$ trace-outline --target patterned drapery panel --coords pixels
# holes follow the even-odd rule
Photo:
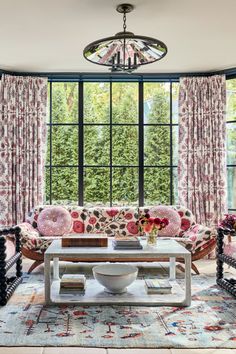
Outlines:
[[[225,77],[222,75],[207,77],[189,77],[181,78],[180,82],[179,103],[179,153],[178,176],[178,183],[179,203],[192,210],[197,222],[209,226],[217,225],[219,221],[227,210],[226,197],[226,123],[225,119],[226,91]]]
[[[0,132],[0,225],[12,225],[23,221],[28,211],[34,206],[43,202],[44,158],[46,139],[46,115],[47,93],[47,79],[43,78],[2,75],[0,86],[0,119],[1,119]]]

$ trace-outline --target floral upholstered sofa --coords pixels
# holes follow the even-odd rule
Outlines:
[[[130,235],[136,236],[141,234],[138,225],[139,217],[147,213],[155,207],[114,207],[110,208],[104,207],[100,207],[86,208],[78,206],[67,206],[63,206],[70,214],[71,221],[69,233],[106,233],[110,238],[117,234],[125,236]],[[207,255],[215,248],[216,240],[216,235],[214,231],[204,226],[195,223],[194,217],[191,211],[181,206],[167,206],[165,207],[172,210],[179,216],[179,226],[178,231],[172,237],[186,247],[192,254],[192,262],[201,258]],[[60,239],[64,235],[50,236],[41,235],[38,229],[38,219],[41,212],[47,208],[51,208],[53,206],[41,205],[34,208],[28,215],[25,222],[19,225],[21,230],[22,254],[35,261],[30,268],[29,272],[43,262],[43,255],[45,251],[54,239]],[[193,262],[192,267],[197,274],[199,272]]]

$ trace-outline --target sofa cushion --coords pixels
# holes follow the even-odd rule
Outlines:
[[[105,233],[109,236],[113,236],[117,233],[124,236],[129,235],[136,235],[139,233],[137,224],[138,218],[138,209],[130,207],[118,207],[116,208],[99,207],[95,208],[88,208],[88,217],[85,221],[85,233]]]
[[[44,236],[61,236],[70,231],[72,222],[71,217],[71,216],[68,210],[61,206],[50,206],[41,211],[41,212],[38,217],[38,231]]]
[[[159,205],[161,206],[152,207],[149,212],[152,217],[164,218],[168,218],[169,223],[166,227],[161,230],[158,231],[158,235],[161,236],[170,236],[172,237],[178,235],[180,230],[181,223],[181,219],[177,211],[167,206]]]
[[[195,219],[191,211],[187,208],[186,207],[177,205],[178,206],[170,206],[173,208],[179,213],[181,220],[181,225],[179,234],[180,238],[189,228],[195,224]]]
[[[84,233],[85,231],[85,227],[84,223],[85,221],[88,217],[88,211],[84,207],[76,206],[70,206],[72,207],[67,207],[67,208],[70,213],[72,219],[72,223],[71,228],[69,233]]]

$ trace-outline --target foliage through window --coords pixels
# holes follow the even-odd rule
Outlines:
[[[108,205],[139,205],[172,204],[177,202],[177,172],[178,150],[178,83],[165,82],[49,82],[49,105],[48,138],[46,169],[46,203],[74,203],[87,206],[97,204]]]
[[[227,171],[228,193],[228,207],[230,211],[235,213],[236,209],[236,79],[227,80],[227,106],[226,110],[227,114]]]

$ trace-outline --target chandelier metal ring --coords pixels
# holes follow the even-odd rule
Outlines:
[[[111,71],[124,71],[130,73],[142,65],[150,64],[163,58],[167,53],[167,46],[161,41],[157,39],[145,36],[135,35],[134,33],[126,31],[126,13],[133,11],[133,5],[127,4],[122,4],[117,6],[117,10],[119,13],[123,13],[123,31],[118,33],[114,36],[104,38],[95,41],[87,45],[84,49],[83,54],[86,60],[96,64],[111,67]]]

